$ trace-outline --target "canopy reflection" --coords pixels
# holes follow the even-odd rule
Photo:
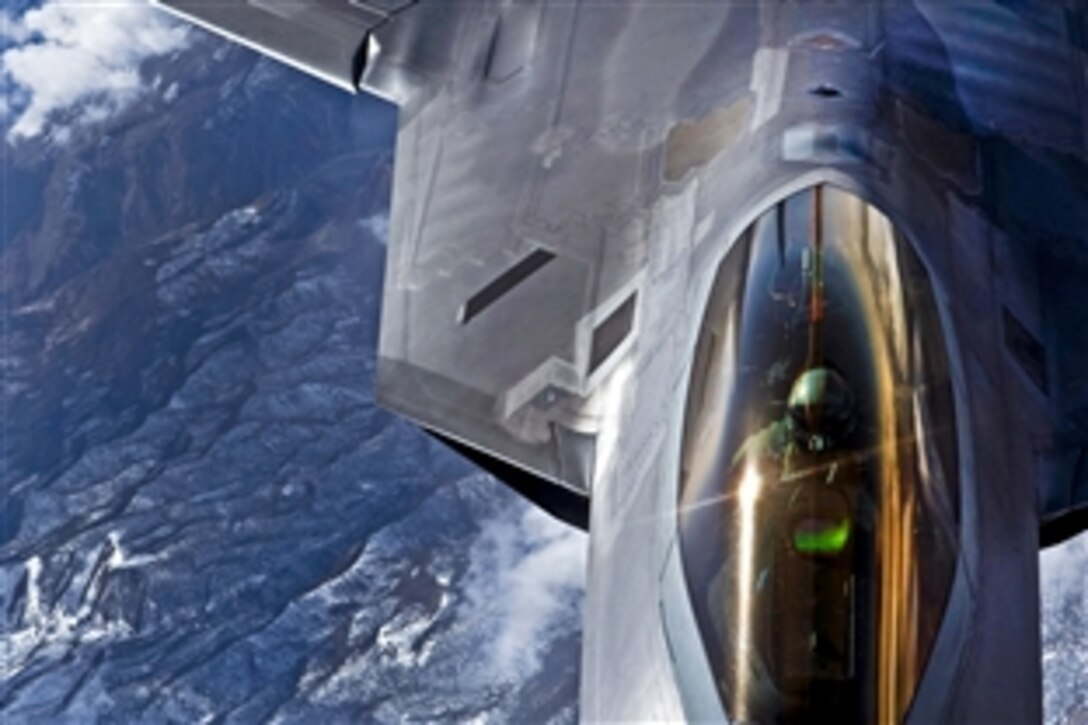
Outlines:
[[[943,337],[928,276],[908,243],[882,214],[856,197],[830,187],[817,187],[773,207],[738,240],[721,266],[702,326],[688,402],[681,475],[679,525],[684,571],[696,617],[727,713],[741,721],[901,720],[909,707],[940,622],[957,563],[958,491],[954,409]]]

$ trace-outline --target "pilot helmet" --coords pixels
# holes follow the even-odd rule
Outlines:
[[[795,380],[789,396],[787,412],[790,429],[794,442],[804,450],[812,452],[824,451],[839,445],[853,430],[855,423],[855,401],[847,382],[840,373],[833,369],[821,366],[808,369]]]

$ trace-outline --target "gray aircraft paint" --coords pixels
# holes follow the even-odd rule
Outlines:
[[[591,499],[591,549],[583,660],[582,716],[589,720],[717,718],[724,714],[694,625],[676,544],[679,457],[686,400],[698,330],[717,269],[743,231],[776,202],[820,183],[850,192],[885,213],[912,243],[932,279],[948,345],[957,416],[962,517],[957,571],[936,644],[906,719],[1040,719],[1037,579],[1039,527],[1074,517],[1088,502],[1088,477],[1082,464],[1088,439],[1088,349],[1085,321],[1088,138],[1084,14],[1077,3],[923,2],[852,3],[454,2],[323,2],[286,14],[268,3],[171,1],[164,5],[346,87],[377,93],[402,107],[380,348],[379,395],[386,405],[425,425]],[[291,32],[300,24],[338,49],[312,47]],[[540,250],[552,256],[530,270],[517,266]]]

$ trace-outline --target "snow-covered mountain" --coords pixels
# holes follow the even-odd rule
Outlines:
[[[150,90],[111,122],[77,126],[62,140],[47,134],[7,147],[5,236],[0,284],[4,307],[3,515],[0,554],[0,709],[8,722],[38,719],[170,721],[283,719],[288,721],[461,720],[572,721],[576,716],[584,537],[556,525],[418,431],[374,406],[372,383],[391,165],[392,110],[377,103],[359,103],[250,54],[198,39],[199,48],[145,65]]]

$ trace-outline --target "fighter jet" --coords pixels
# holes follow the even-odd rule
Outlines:
[[[884,2],[676,0],[158,0],[169,10],[352,92],[373,93],[400,106],[377,385],[380,401],[458,449],[561,519],[588,529],[590,546],[580,711],[584,720],[1027,722],[1041,719],[1038,551],[1088,525],[1088,8],[1079,0],[888,0]]]

